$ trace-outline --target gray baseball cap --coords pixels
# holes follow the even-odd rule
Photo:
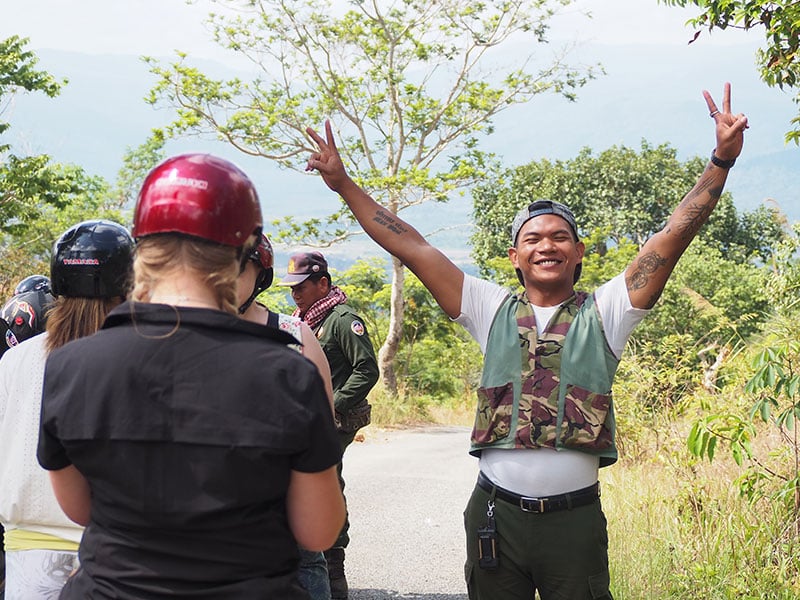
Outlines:
[[[575,218],[571,210],[565,204],[550,200],[541,199],[535,201],[517,213],[511,225],[511,237],[512,245],[516,245],[517,237],[522,226],[529,220],[535,217],[546,214],[554,214],[564,219],[569,225],[576,239],[580,239],[577,232],[577,226]]]

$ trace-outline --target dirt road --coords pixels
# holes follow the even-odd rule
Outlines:
[[[464,547],[463,512],[477,476],[479,462],[468,454],[469,429],[462,427],[432,427],[400,430],[365,430],[365,442],[352,444],[347,450],[344,461],[345,492],[351,517],[351,541],[347,551],[346,564],[351,600],[413,599],[418,600],[467,600],[463,573],[465,552]]]

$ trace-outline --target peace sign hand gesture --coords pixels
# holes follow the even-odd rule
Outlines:
[[[326,140],[310,127],[305,130],[317,145],[318,151],[310,154],[305,171],[317,170],[328,187],[333,191],[341,194],[344,188],[351,180],[346,171],[334,139],[330,122],[326,119],[325,124]]]
[[[725,83],[721,111],[717,107],[709,92],[704,90],[703,95],[706,101],[710,115],[716,123],[716,147],[713,154],[722,161],[735,160],[741,152],[744,140],[744,130],[749,127],[747,117],[741,113],[735,115],[731,113],[731,105],[730,96],[731,88],[730,83]]]

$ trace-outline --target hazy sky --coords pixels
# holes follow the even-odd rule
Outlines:
[[[597,44],[625,48],[608,66],[606,79],[619,89],[630,90],[629,97],[647,94],[647,103],[656,106],[662,86],[669,86],[671,91],[685,85],[688,99],[695,100],[702,87],[708,86],[717,97],[725,80],[734,84],[734,111],[744,106],[762,106],[775,113],[774,104],[768,104],[780,94],[759,81],[753,57],[755,49],[763,40],[763,31],[739,32],[731,29],[710,34],[705,30],[696,42],[689,45],[693,30],[684,23],[700,9],[666,6],[655,0],[577,0],[551,20],[549,37],[553,51],[568,43],[579,44],[570,56],[588,64],[597,63]],[[0,22],[0,36],[16,34],[30,38],[29,48],[34,51],[51,50],[78,52],[87,54],[173,57],[175,49],[185,52],[193,59],[210,59],[234,68],[249,69],[251,65],[242,58],[221,48],[211,40],[203,23],[210,11],[223,11],[224,6],[210,0],[194,0],[190,5],[184,0],[28,0],[11,2],[5,2]],[[599,86],[592,86],[579,94],[585,108],[598,106],[610,95]],[[628,48],[639,44],[660,45],[662,49],[654,59],[646,59]],[[788,118],[796,111],[789,95],[778,101]],[[620,142],[612,130],[603,138],[612,143]],[[739,58],[732,62],[733,45],[747,49],[736,54]],[[514,44],[506,44],[501,51],[516,53]],[[596,123],[595,131],[606,127],[606,123]],[[334,0],[335,5],[347,5],[343,0]],[[781,143],[783,136],[775,136],[776,143]],[[520,52],[527,53],[529,48],[521,47]],[[691,76],[699,70],[700,78]]]
[[[183,0],[26,0],[4,3],[0,31],[4,38],[15,33],[31,38],[31,49],[55,49],[91,53],[118,53],[140,55],[166,55],[179,48],[196,57],[225,59],[210,41],[202,23],[208,13],[222,8],[209,0],[197,0],[188,6]],[[699,9],[684,9],[662,5],[653,0],[581,0],[566,8],[552,23],[554,35],[583,40],[616,43],[661,42],[685,45],[692,32],[684,26],[686,20],[697,13]],[[743,39],[729,31],[715,37],[713,44],[730,44]],[[586,11],[593,13],[592,20],[583,16]]]
[[[763,29],[747,33],[730,30],[709,34],[706,30],[694,44],[687,44],[694,31],[684,23],[700,11],[696,8],[681,9],[649,0],[579,0],[550,21],[553,46],[568,42],[584,43],[578,52],[581,62],[595,63],[601,53],[608,74],[580,91],[578,103],[571,104],[557,98],[544,98],[528,107],[519,107],[495,120],[495,133],[488,142],[490,151],[500,151],[509,165],[541,158],[570,158],[583,146],[599,150],[621,144],[636,148],[643,138],[655,143],[669,142],[682,158],[708,154],[713,144],[713,124],[707,121],[701,90],[707,87],[719,102],[724,81],[733,82],[733,111],[746,110],[752,124],[742,162],[730,175],[728,189],[749,208],[767,198],[786,196],[788,182],[773,190],[787,176],[771,176],[764,165],[772,164],[772,155],[800,157],[800,149],[785,146],[782,137],[797,109],[790,96],[760,82],[753,52],[764,40]],[[209,0],[197,0],[190,5],[181,0],[5,0],[0,21],[0,36],[18,35],[30,38],[29,49],[34,51],[53,50],[89,54],[170,57],[176,49],[186,52],[194,59],[210,59],[232,67],[244,67],[242,60],[219,49],[202,24],[208,13],[222,8]],[[71,148],[72,134],[36,126],[35,120],[14,130],[30,139],[35,149],[69,161],[84,155],[73,149],[62,156],[59,151]],[[100,107],[115,102],[101,89],[81,105],[103,117]],[[99,149],[90,157],[121,155],[124,145]],[[57,111],[70,94],[68,90],[56,101],[48,100],[47,111]],[[124,142],[135,146],[156,122],[141,126],[139,137]],[[259,164],[255,173],[269,179],[273,173]],[[144,89],[131,100],[140,104]],[[283,172],[280,181],[296,182]],[[77,77],[71,77],[71,87],[77,87]]]

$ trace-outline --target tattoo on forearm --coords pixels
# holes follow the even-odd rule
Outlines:
[[[399,235],[404,233],[408,230],[405,225],[397,220],[392,214],[382,210],[378,210],[374,218],[374,222],[384,227],[394,233]]]
[[[685,240],[693,238],[708,218],[722,193],[722,186],[711,180],[702,180],[687,196],[681,203],[678,211],[678,221],[676,225],[680,238]]]
[[[667,261],[655,252],[651,251],[643,255],[638,259],[635,270],[631,276],[626,279],[627,288],[631,291],[644,288],[647,284],[652,274],[662,267],[666,265]]]

